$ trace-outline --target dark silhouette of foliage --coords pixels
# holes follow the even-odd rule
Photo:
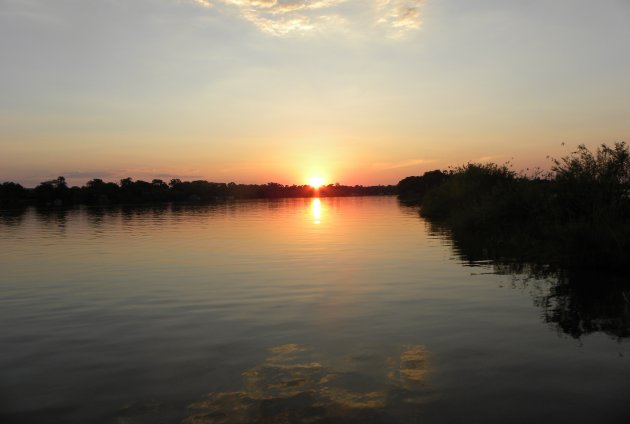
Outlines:
[[[458,217],[464,225],[469,224],[479,225],[484,221],[498,222],[503,220],[502,214],[510,212],[511,208],[507,209],[505,203],[510,201],[507,196],[514,189],[515,181],[515,173],[504,166],[500,166],[493,164],[482,164],[470,163],[464,166],[452,170],[445,181],[425,194],[422,204],[423,215],[427,217],[439,218],[457,209]]]
[[[448,178],[448,174],[439,170],[425,172],[422,176],[414,176],[408,177],[400,181],[397,186],[398,194],[399,198],[405,203],[410,204],[420,204],[428,191],[442,184]]]
[[[59,206],[77,204],[98,205],[173,202],[212,202],[233,199],[310,197],[392,195],[396,194],[396,186],[348,186],[337,184],[332,184],[315,189],[307,185],[285,185],[274,182],[260,185],[254,184],[219,183],[202,180],[188,181],[173,179],[168,183],[159,179],[154,179],[150,182],[128,178],[121,179],[119,183],[105,182],[101,179],[92,179],[82,187],[68,187],[63,176],[53,180],[42,182],[34,189],[26,189],[18,184],[10,182],[3,183],[0,187],[0,205],[9,205],[13,203]]]
[[[34,190],[35,197],[38,203],[43,204],[47,203],[60,205],[69,200],[70,196],[70,191],[64,177],[60,176],[58,178],[40,183]]]
[[[94,179],[87,182],[84,188],[84,195],[87,203],[94,204],[106,204],[112,201],[117,201],[119,197],[119,192],[118,194],[119,187],[114,183],[109,182],[107,183],[100,179]]]
[[[522,257],[541,263],[552,263],[573,268],[590,268],[604,266],[611,268],[630,268],[630,242],[630,153],[625,143],[617,143],[612,147],[603,145],[593,153],[583,145],[566,157],[553,161],[552,173],[545,178],[518,175],[505,165],[470,163],[450,171],[442,183],[426,192],[422,198],[420,212],[426,219],[446,224],[455,233],[486,241],[486,250],[499,245],[503,252],[517,252]],[[519,249],[510,249],[517,244]]]
[[[0,185],[0,203],[14,204],[18,202],[25,197],[26,191],[23,186],[19,184],[11,182],[5,182]]]
[[[611,219],[616,220],[628,215],[628,195],[630,191],[630,153],[625,143],[620,142],[611,147],[604,144],[593,153],[583,145],[578,146],[577,150],[570,155],[559,160],[553,160],[554,164],[552,169],[555,174],[556,192],[563,213],[563,217],[567,219],[590,222],[594,222]]]

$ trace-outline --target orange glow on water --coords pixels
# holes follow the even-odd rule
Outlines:
[[[311,208],[313,219],[314,224],[315,224],[319,225],[321,222],[322,208],[321,204],[321,200],[318,198],[312,198]]]

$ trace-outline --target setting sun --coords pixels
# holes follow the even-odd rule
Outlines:
[[[314,188],[317,189],[323,185],[324,183],[324,181],[322,177],[318,176],[312,176],[309,180],[309,185]]]

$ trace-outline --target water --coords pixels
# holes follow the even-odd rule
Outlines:
[[[218,205],[40,211],[33,209],[0,215],[0,423],[36,423],[395,422],[442,423],[446,422],[521,423],[541,422],[618,423],[630,422],[630,345],[626,339],[630,325],[627,291],[614,292],[606,297],[576,291],[551,277],[499,273],[497,263],[472,259],[448,235],[423,221],[415,209],[402,206],[392,197],[236,201]]]

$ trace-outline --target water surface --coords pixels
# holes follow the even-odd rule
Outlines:
[[[156,207],[41,211],[34,208],[0,215],[0,422],[86,423],[345,422],[517,422],[630,423],[629,302],[626,291],[613,292],[603,297],[558,283],[554,276],[504,273],[497,264],[474,255],[420,218],[416,209],[400,206],[394,197],[246,201],[204,206],[165,205]]]

